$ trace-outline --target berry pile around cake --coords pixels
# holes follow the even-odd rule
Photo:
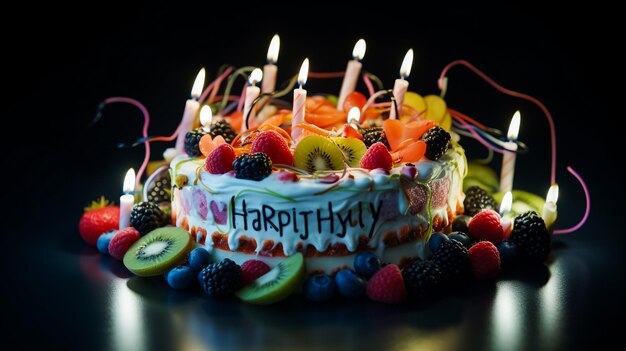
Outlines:
[[[168,165],[151,174],[142,198],[132,208],[129,227],[120,229],[120,209],[102,198],[91,205],[81,217],[78,231],[87,243],[123,262],[126,268],[138,276],[163,276],[172,289],[200,289],[212,298],[235,296],[252,304],[271,304],[300,291],[313,302],[337,298],[356,299],[364,297],[387,304],[436,296],[439,292],[465,282],[470,275],[482,280],[496,279],[502,270],[545,261],[550,253],[551,235],[539,214],[543,206],[542,198],[517,190],[512,229],[503,228],[498,210],[497,178],[492,170],[477,163],[467,162],[457,134],[451,131],[451,118],[443,99],[433,95],[424,98],[412,92],[406,93],[404,109],[399,119],[388,119],[389,109],[365,106],[366,96],[356,91],[346,98],[343,111],[338,111],[331,98],[316,96],[307,98],[305,122],[291,126],[291,111],[281,110],[271,103],[264,108],[275,112],[264,116],[260,110],[251,128],[239,133],[240,125],[249,123],[237,112],[186,132],[183,152],[168,151],[165,159],[154,164]],[[364,111],[356,123],[346,123],[347,110],[355,106]],[[295,140],[291,138],[292,127],[304,130]]]

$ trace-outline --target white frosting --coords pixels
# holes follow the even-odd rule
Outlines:
[[[207,231],[206,245],[212,246],[211,234],[216,232],[228,235],[228,248],[233,251],[237,250],[241,236],[252,238],[257,242],[256,253],[260,253],[266,240],[272,240],[274,245],[281,244],[285,257],[311,245],[319,252],[325,252],[331,245],[342,244],[351,252],[357,250],[360,236],[369,237],[369,246],[383,256],[385,233],[398,231],[409,224],[411,230],[430,228],[432,218],[438,216],[448,224],[447,212],[450,207],[454,213],[462,193],[462,181],[465,170],[465,159],[462,148],[456,147],[449,150],[441,161],[422,161],[417,163],[418,173],[416,180],[400,179],[400,167],[395,168],[388,174],[378,169],[370,172],[351,168],[337,183],[325,183],[318,179],[302,177],[296,182],[281,181],[276,171],[261,181],[238,179],[231,174],[217,175],[210,174],[204,170],[204,159],[191,159],[183,155],[177,156],[171,163],[172,176],[185,175],[189,182],[181,189],[174,189],[172,207],[177,226],[182,226],[184,219],[190,228],[201,228]],[[438,181],[444,191],[447,184],[449,191],[441,193],[447,197],[444,205],[432,209],[430,190],[422,192],[427,198],[422,199],[424,206],[420,212],[411,214],[411,203],[402,188],[408,183],[412,186],[422,186],[426,189]]]

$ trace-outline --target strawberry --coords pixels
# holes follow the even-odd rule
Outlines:
[[[470,221],[468,227],[470,237],[477,241],[481,241],[483,240],[490,241],[495,244],[500,243],[504,237],[504,232],[500,221],[501,219],[500,215],[493,210],[483,210],[474,216]]]
[[[98,201],[93,201],[90,206],[85,208],[85,211],[79,221],[79,233],[86,243],[95,247],[99,236],[105,233],[119,228],[119,224],[120,210],[118,206],[109,206],[109,201],[101,197]]]
[[[406,299],[407,295],[403,277],[398,266],[394,264],[389,264],[375,273],[368,282],[367,287],[367,296],[371,299],[375,301],[392,304],[395,303],[399,303]]]
[[[393,164],[393,160],[391,155],[385,146],[382,142],[376,142],[368,148],[366,152],[363,156],[360,161],[361,168],[372,170],[377,168],[381,168],[388,171],[392,168]]]
[[[250,284],[263,275],[270,271],[270,267],[264,262],[259,260],[248,260],[241,265],[241,282],[243,287]]]
[[[251,148],[250,153],[262,152],[268,155],[272,162],[272,164],[280,164],[293,165],[293,155],[289,148],[286,140],[278,132],[271,130],[260,133],[253,142]]]
[[[229,144],[219,144],[209,153],[205,162],[205,168],[209,173],[214,174],[223,174],[233,169],[232,164],[236,157],[233,147]]]
[[[480,241],[471,247],[468,251],[470,266],[473,273],[478,279],[492,279],[497,277],[500,272],[501,264],[499,252],[495,245],[488,241]]]
[[[132,244],[136,242],[141,236],[139,232],[133,227],[128,227],[119,231],[114,235],[109,244],[109,254],[113,257],[121,261]]]

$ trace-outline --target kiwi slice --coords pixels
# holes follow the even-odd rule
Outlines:
[[[302,253],[296,253],[277,264],[274,268],[264,275],[260,277],[251,284],[241,289],[235,293],[241,300],[254,304],[265,305],[274,303],[284,299],[296,290],[305,276],[304,259]]]
[[[340,149],[343,152],[345,160],[350,167],[359,167],[361,158],[365,153],[367,149],[366,145],[361,141],[355,138],[350,138],[336,137],[331,139]]]
[[[303,169],[311,173],[322,170],[339,170],[344,169],[344,157],[342,152],[338,146],[327,138],[317,135],[310,135],[303,138],[297,145],[294,154],[294,165],[298,168]]]
[[[512,190],[512,196],[513,200],[511,209],[511,213],[514,217],[528,211],[534,211],[541,215],[545,203],[545,199],[538,195],[524,191],[520,190]],[[505,193],[500,192],[493,194],[494,199],[500,204]]]
[[[139,276],[153,276],[162,274],[183,262],[193,246],[193,242],[188,232],[183,229],[175,227],[164,227],[153,230],[141,238],[130,247],[124,257],[123,262],[127,269]]]

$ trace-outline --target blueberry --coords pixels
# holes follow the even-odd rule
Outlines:
[[[200,271],[210,263],[211,257],[209,253],[204,247],[199,247],[192,250],[189,254],[187,259],[189,267],[196,272]]]
[[[462,232],[453,232],[448,235],[449,239],[455,240],[459,242],[467,248],[469,249],[471,246],[471,240],[468,235]]]
[[[195,276],[195,272],[188,266],[178,266],[170,271],[167,275],[166,279],[168,283],[172,288],[181,290],[190,288],[194,283]]]
[[[309,276],[304,285],[304,294],[309,300],[316,301],[324,301],[328,300],[333,297],[336,287],[335,283],[332,277],[328,275],[324,274],[317,274]]]
[[[448,236],[440,232],[435,232],[437,233],[433,233],[428,241],[428,247],[431,253],[435,253],[440,245],[443,241],[449,241],[449,240]]]
[[[495,245],[499,252],[501,262],[503,267],[510,267],[515,265],[520,259],[520,250],[519,246],[512,242],[508,241],[503,241]]]
[[[370,252],[361,252],[355,257],[354,264],[354,268],[357,273],[362,276],[369,278],[380,269],[381,263],[380,259],[374,254]]]
[[[103,234],[98,237],[96,245],[99,252],[100,252],[104,254],[109,254],[108,246],[112,238],[117,232],[117,230],[115,230]]]
[[[471,217],[466,215],[460,215],[454,218],[452,225],[452,231],[456,231],[466,233],[468,233],[468,226],[469,222],[471,219]]]
[[[344,269],[339,271],[335,276],[335,282],[340,295],[347,298],[355,299],[360,297],[364,295],[367,285],[366,281],[359,276],[353,271],[348,269]]]

